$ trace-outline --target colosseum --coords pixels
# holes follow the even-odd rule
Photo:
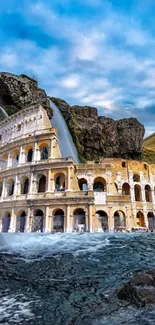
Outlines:
[[[97,164],[91,161],[84,164],[77,164],[72,157],[62,158],[58,142],[58,130],[52,126],[45,109],[41,106],[34,106],[18,112],[4,120],[0,124],[0,139],[1,143],[0,156],[0,232],[7,232],[82,232],[84,231],[93,232],[121,230],[130,230],[134,227],[144,227],[153,230],[155,226],[154,218],[155,202],[155,165],[150,165],[145,162],[119,159],[114,158],[108,159],[104,159]]]

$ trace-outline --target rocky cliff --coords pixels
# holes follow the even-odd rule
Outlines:
[[[108,158],[112,157],[137,160],[141,159],[143,137],[145,132],[144,127],[138,120],[134,118],[122,119],[117,121],[107,117],[102,116],[98,116],[97,109],[93,107],[85,106],[70,106],[68,103],[61,99],[53,97],[49,97],[53,102],[60,110],[65,119],[67,124],[69,128],[79,153],[79,157],[83,160],[94,160],[98,161],[102,157]]]
[[[50,104],[47,96],[44,90],[39,88],[36,80],[25,75],[17,75],[9,73],[4,72],[0,72],[0,106],[5,110],[8,115],[11,115],[16,112],[27,107],[27,106],[35,104],[41,104],[48,112],[49,116],[52,116],[52,111],[50,108]],[[4,113],[1,109],[0,115],[0,119],[1,121],[4,117]]]

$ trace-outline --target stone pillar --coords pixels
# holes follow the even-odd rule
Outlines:
[[[12,158],[10,150],[8,154],[7,167],[11,167],[12,165]]]
[[[69,166],[67,169],[67,186],[66,190],[69,191],[70,191],[70,174],[71,170]]]
[[[16,196],[16,195],[20,195],[21,194],[20,183],[20,182],[17,175],[15,177],[14,191],[13,195]]]
[[[23,163],[23,149],[21,145],[19,155],[19,159],[18,163],[19,165]]]
[[[27,210],[26,223],[25,228],[25,232],[30,232],[31,230],[31,224],[30,226],[31,218],[31,209],[29,206]]]
[[[49,206],[47,206],[45,210],[45,220],[44,231],[46,232],[50,232],[49,221]]]
[[[71,221],[70,211],[70,207],[71,206],[67,205],[66,210],[66,232],[72,232]]]
[[[145,189],[144,184],[142,187],[141,185],[141,190],[142,202],[146,202],[145,193]]]
[[[48,170],[47,173],[47,177],[46,188],[46,192],[50,192],[51,188],[51,170]]]
[[[135,202],[135,196],[134,185],[132,184],[130,188],[131,202]]]
[[[90,205],[88,206],[89,216],[89,231],[92,232],[93,232],[93,222],[92,209],[92,205]]]
[[[51,191],[54,192],[55,188],[55,182],[53,176],[51,179]]]
[[[94,178],[92,174],[90,174],[92,173],[88,174],[88,190],[91,191],[93,190],[93,186]]]
[[[4,197],[5,198],[7,193],[6,192],[7,188],[6,179],[3,180],[3,184],[2,195],[1,194],[2,201]]]
[[[9,231],[7,232],[15,232],[16,228],[16,215],[14,213],[14,209],[12,209],[11,214],[11,218]]]
[[[38,145],[38,143],[36,142],[34,143],[33,156],[33,161],[39,161],[40,159],[40,151]]]
[[[2,232],[2,217],[0,217],[0,232]]]
[[[152,203],[154,204],[155,203],[154,190],[155,189],[151,189],[151,193]]]
[[[114,217],[115,216],[111,215],[112,207],[108,207],[109,209],[109,231],[112,232],[114,231]]]
[[[53,158],[53,139],[50,139],[49,148],[49,158]]]
[[[32,171],[30,178],[30,194],[33,195],[31,194],[36,194],[37,193],[38,185],[36,177],[37,176],[33,174],[33,173]]]
[[[89,223],[88,214],[88,210],[85,215],[86,225],[86,231],[90,230],[89,229]]]

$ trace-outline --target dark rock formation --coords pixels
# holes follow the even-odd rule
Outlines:
[[[47,96],[44,90],[39,88],[38,89],[37,81],[25,75],[17,75],[9,73],[4,72],[0,72],[0,106],[6,111],[8,115],[12,115],[14,113],[31,105],[40,104],[46,109],[47,109],[49,116],[52,116],[52,111],[50,108],[50,104]],[[0,119],[1,121],[4,117],[4,113],[0,114]]]
[[[121,288],[118,292],[118,297],[120,300],[124,300],[137,306],[138,307],[143,307],[147,305],[151,304],[155,305],[155,268],[154,270],[150,270],[145,272],[141,272],[137,274],[134,278]]]
[[[50,97],[54,104],[59,108],[67,123],[79,153],[79,157],[83,160],[98,160],[102,157],[108,158],[112,157],[128,159],[139,160],[141,159],[142,145],[143,137],[145,132],[144,127],[137,119],[133,118],[123,119],[116,121],[110,118],[102,116],[98,116],[97,109],[93,107],[85,106],[71,106],[63,100],[58,98]]]

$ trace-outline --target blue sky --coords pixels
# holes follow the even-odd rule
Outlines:
[[[38,79],[39,86],[44,88],[48,95],[60,97],[73,104],[97,106],[99,114],[117,119],[125,117],[137,117],[145,126],[147,135],[155,131],[155,26],[154,22],[155,10],[155,0],[46,0],[42,1],[28,0],[1,0],[0,13],[0,71],[7,71],[18,74],[23,73],[34,76]]]

